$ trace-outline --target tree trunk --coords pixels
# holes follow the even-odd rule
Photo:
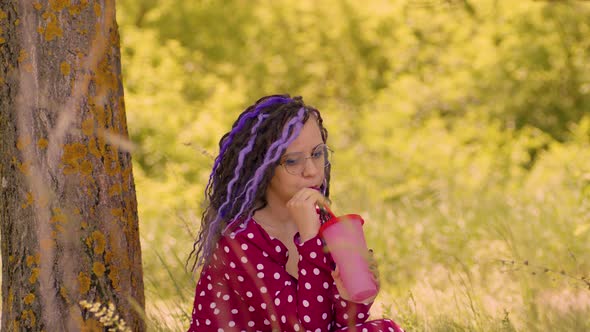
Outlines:
[[[105,326],[124,328],[114,315],[118,314],[130,329],[136,331],[145,330],[145,325],[139,313],[144,309],[143,285],[136,199],[131,164],[121,78],[119,38],[115,17],[114,0],[56,0],[42,1],[20,0],[0,0],[0,215],[2,266],[2,331],[102,331]],[[82,306],[80,301],[99,302],[105,306],[112,302],[116,308],[113,315]]]

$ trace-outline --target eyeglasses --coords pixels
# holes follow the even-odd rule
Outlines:
[[[307,159],[311,159],[316,167],[320,168],[324,168],[330,165],[330,157],[331,151],[326,144],[320,144],[314,148],[310,156],[306,157],[304,153],[300,152],[290,153],[284,155],[281,159],[280,165],[282,165],[288,173],[294,175],[298,175],[302,174],[305,168],[306,163]]]

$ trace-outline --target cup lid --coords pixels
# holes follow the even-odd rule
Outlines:
[[[342,221],[342,220],[351,219],[359,220],[362,226],[364,224],[364,220],[360,215],[356,214],[348,214],[341,216],[337,217],[334,216],[320,226],[319,233],[320,236],[324,236],[321,234],[330,226]]]

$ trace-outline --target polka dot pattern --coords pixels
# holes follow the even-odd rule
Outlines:
[[[204,266],[196,288],[194,306],[189,332],[202,331],[268,331],[272,330],[289,331],[348,331],[350,326],[357,326],[356,331],[386,331],[403,332],[392,320],[384,320],[368,322],[370,304],[358,304],[346,301],[340,297],[331,275],[331,257],[324,252],[324,247],[320,238],[316,237],[302,243],[297,235],[294,239],[298,256],[298,280],[290,275],[285,268],[289,255],[287,247],[277,239],[269,236],[252,218],[240,232],[235,232],[221,238],[218,243],[209,265]]]

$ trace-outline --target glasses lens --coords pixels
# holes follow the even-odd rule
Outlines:
[[[312,160],[313,159],[317,166],[325,166],[329,165],[329,150],[325,144],[322,144],[315,149],[311,156]]]
[[[287,171],[289,173],[294,175],[299,174],[300,174],[304,165],[305,161],[305,159],[303,155],[299,153],[292,153],[294,154],[285,155],[285,156],[282,163]]]
[[[288,173],[295,175],[301,174],[305,168],[305,164],[307,159],[311,159],[317,167],[327,167],[330,163],[330,150],[325,144],[321,144],[314,149],[311,155],[307,157],[302,153],[291,153],[285,155],[282,161],[282,165],[284,166]]]

